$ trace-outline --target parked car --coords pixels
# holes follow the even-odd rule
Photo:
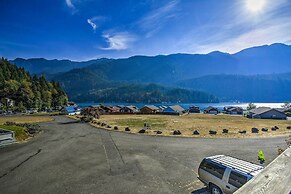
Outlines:
[[[199,167],[198,172],[198,179],[202,181],[210,190],[211,194],[229,194],[233,193],[239,188],[263,170],[264,167],[256,164],[228,156],[222,155],[214,155],[216,156],[207,157],[203,159]]]

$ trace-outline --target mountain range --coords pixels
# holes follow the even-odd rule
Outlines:
[[[177,88],[177,87],[189,90],[201,91],[212,94],[219,97],[220,101],[230,101],[234,100],[247,101],[266,101],[270,102],[291,100],[291,95],[289,94],[291,90],[291,46],[283,44],[277,43],[276,44],[254,47],[246,49],[234,54],[223,53],[216,51],[206,54],[178,54],[151,56],[136,56],[120,59],[110,59],[104,58],[81,62],[66,60],[26,59],[18,58],[10,62],[24,68],[33,74],[44,74],[50,79],[54,79],[61,82],[70,97],[86,93],[92,94],[105,89],[112,88],[119,88],[129,84],[140,84],[144,86],[154,83],[162,87]]]

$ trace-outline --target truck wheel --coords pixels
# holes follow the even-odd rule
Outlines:
[[[222,194],[222,192],[220,188],[213,184],[210,185],[210,190],[211,194]]]

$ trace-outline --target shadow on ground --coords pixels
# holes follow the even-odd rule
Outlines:
[[[207,187],[202,188],[197,190],[192,191],[191,194],[210,194],[209,189],[208,191]]]
[[[69,121],[67,122],[60,122],[60,124],[66,124],[64,125],[69,124],[73,124],[80,123],[80,121]]]

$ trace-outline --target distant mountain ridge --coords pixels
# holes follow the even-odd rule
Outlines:
[[[282,73],[291,72],[291,46],[277,43],[276,44],[254,47],[246,49],[234,54],[223,53],[218,51],[215,51],[208,54],[178,54],[151,56],[137,56],[121,59],[108,59],[104,58],[81,62],[77,62],[66,60],[27,59],[17,59],[10,61],[28,70],[29,72],[38,74],[41,73],[49,74],[69,71],[76,68],[88,68],[91,70],[100,72],[108,79],[133,81],[151,83],[166,83],[179,81],[179,80],[195,78],[207,75],[224,74],[231,74],[250,75],[261,74]]]
[[[100,63],[101,64],[106,61],[110,61],[110,59],[103,58],[80,62],[73,61],[69,60],[56,60],[58,59],[49,60],[42,58],[33,58],[29,59],[17,58],[13,60],[10,60],[10,62],[17,65],[17,66],[25,68],[28,71],[33,74],[53,74],[62,72],[66,72],[76,68],[82,68],[88,66],[92,64]]]
[[[260,46],[245,49],[235,54],[231,54],[215,51],[208,54],[178,54],[151,56],[136,56],[120,59],[107,59],[105,58],[82,62],[73,62],[68,60],[22,59],[13,60],[12,62],[27,69],[32,73],[45,73],[49,79],[53,79],[61,82],[69,96],[72,96],[87,93],[91,94],[93,93],[101,95],[98,90],[109,91],[108,88],[119,88],[124,86],[124,84],[142,84],[144,89],[147,84],[155,83],[160,86],[175,87],[180,87],[189,90],[201,91],[218,96],[223,101],[230,101],[234,100],[247,101],[282,101],[291,100],[290,91],[291,91],[290,84],[291,75],[287,73],[291,71],[291,46],[277,43],[276,44]]]

